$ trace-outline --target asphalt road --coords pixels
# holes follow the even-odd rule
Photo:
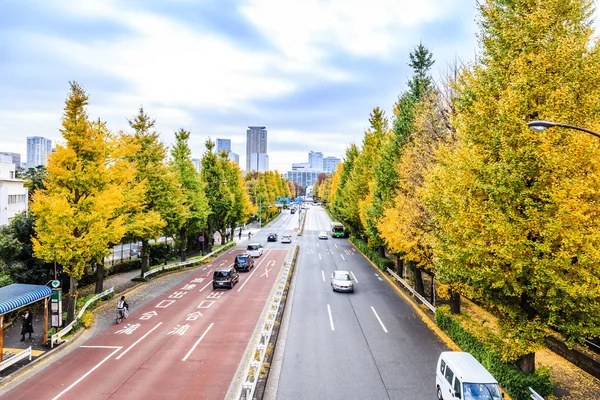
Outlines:
[[[299,242],[300,252],[297,264],[293,302],[276,399],[435,399],[435,365],[440,352],[447,349],[434,333],[428,329],[412,308],[345,239],[318,240],[317,235],[320,230],[328,231],[330,219],[322,208],[313,206],[308,211],[304,233]],[[354,293],[334,293],[330,285],[331,273],[336,269],[350,271],[356,279]]]
[[[292,232],[297,223],[296,215],[285,214],[251,238],[264,246],[264,254],[255,260],[255,269],[240,273],[240,282],[231,290],[212,290],[212,271],[218,267],[232,264],[234,256],[242,251],[246,244],[218,257],[208,265],[198,269],[170,288],[144,305],[139,305],[120,325],[112,324],[65,356],[5,393],[2,397],[13,400],[22,399],[189,399],[196,398],[222,399],[227,391],[259,318],[290,244],[266,243],[266,236],[272,230],[278,233]]]

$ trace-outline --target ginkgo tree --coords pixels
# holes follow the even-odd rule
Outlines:
[[[57,151],[49,157],[45,189],[38,190],[33,197],[31,207],[36,219],[35,225],[36,235],[33,239],[35,256],[49,262],[54,260],[63,265],[71,280],[67,308],[68,321],[74,319],[74,308],[77,295],[77,283],[95,262],[103,266],[103,259],[109,252],[108,244],[119,242],[126,232],[126,216],[123,212],[126,200],[126,192],[133,176],[133,167],[119,152],[123,150],[101,122],[89,122],[86,112],[89,97],[78,83],[71,81],[69,95],[66,101],[61,132],[65,144],[57,144]]]
[[[439,162],[425,180],[424,199],[435,223],[440,229],[433,246],[438,277],[441,281],[452,284],[496,313],[507,344],[503,355],[505,359],[518,359],[523,371],[534,370],[534,351],[541,345],[548,326],[561,331],[570,342],[600,335],[600,209],[600,143],[597,138],[578,132],[552,128],[540,134],[527,129],[527,121],[542,119],[573,124],[597,130],[600,126],[600,49],[590,27],[592,3],[586,0],[552,1],[514,0],[489,0],[479,4],[481,56],[459,76],[456,92],[457,115],[453,122],[459,142],[456,146],[444,147],[438,155]]]

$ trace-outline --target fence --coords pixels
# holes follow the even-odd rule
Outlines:
[[[418,299],[425,305],[434,313],[435,313],[435,306],[430,303],[421,295],[417,292],[404,280],[392,270],[389,268],[387,268],[387,272],[391,275],[397,280]]]
[[[103,292],[94,296],[86,302],[77,315],[75,319],[61,330],[55,334],[51,335],[51,348],[53,348],[55,343],[59,343],[61,341],[62,337],[69,333],[73,328],[74,324],[80,319],[87,308],[90,304],[99,299],[113,292],[115,287],[111,287]]]
[[[30,347],[17,354],[12,356],[6,360],[0,362],[0,371],[1,371],[23,359],[28,358],[30,362],[32,357],[31,350],[32,352],[32,347]]]
[[[264,361],[273,330],[275,321],[277,317],[285,288],[298,245],[295,243],[288,253],[276,287],[270,297],[270,306],[263,311],[262,317],[258,322],[264,327],[252,348],[243,377],[243,381],[235,397],[237,399],[252,399],[260,375],[260,371]]]
[[[536,392],[530,387],[528,388],[531,394],[531,400],[546,400],[543,397]]]
[[[190,260],[171,264],[161,266],[150,270],[142,274],[142,277],[145,278],[153,274],[167,270],[175,268],[184,267],[193,264],[201,262],[206,259],[223,250],[224,249],[220,248],[204,256],[199,259]]]

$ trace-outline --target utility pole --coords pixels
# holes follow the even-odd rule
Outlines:
[[[259,201],[259,228],[262,228],[262,198],[260,198]]]

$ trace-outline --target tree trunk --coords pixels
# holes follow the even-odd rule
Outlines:
[[[415,263],[411,261],[411,266],[413,270],[414,280],[414,287],[416,292],[422,296],[424,296],[425,295],[424,290],[424,286],[422,277],[422,273],[421,269],[417,268]]]
[[[460,294],[456,292],[451,289],[450,294],[450,310],[452,314],[459,314],[460,312]]]
[[[209,227],[207,236],[205,237],[205,241],[207,245],[206,253],[211,253],[212,251],[212,243],[214,234],[212,228],[210,228]]]
[[[100,294],[103,290],[104,272],[105,274],[104,264],[102,263],[96,263],[96,279],[95,290],[95,294]]]
[[[187,230],[185,226],[180,229],[180,242],[179,249],[180,257],[180,261],[186,261],[187,257],[186,252],[187,234]]]
[[[405,279],[404,274],[404,263],[402,258],[398,255],[396,257],[397,260],[396,265],[396,271],[400,278]]]
[[[381,246],[378,246],[379,253],[380,257],[385,258],[385,248],[382,244]]]
[[[144,277],[144,275],[149,269],[149,244],[148,240],[142,240],[141,257],[141,265],[142,277]]]
[[[69,294],[65,297],[67,297],[67,324],[74,320],[75,316],[75,309],[77,298],[77,279],[70,277],[70,285]]]
[[[518,359],[517,363],[520,369],[525,373],[533,373],[535,370],[535,353],[531,353],[527,354]]]

